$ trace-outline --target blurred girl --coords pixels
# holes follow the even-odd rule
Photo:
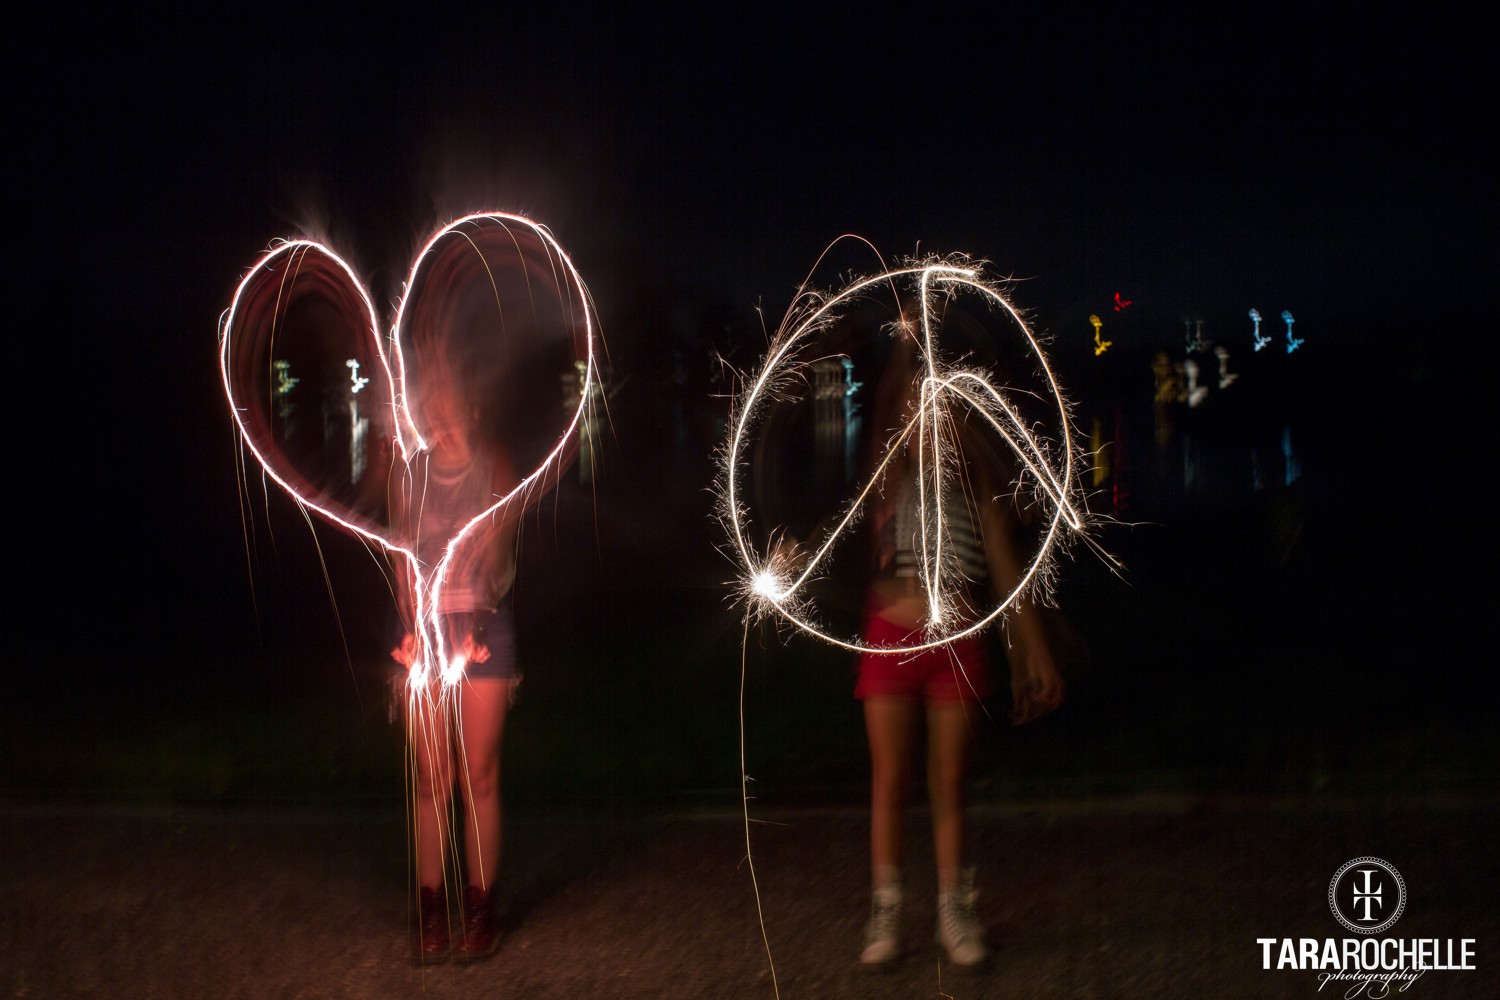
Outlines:
[[[454,553],[440,586],[433,589],[441,608],[436,620],[449,662],[463,661],[463,679],[448,692],[441,691],[440,665],[431,660],[426,678],[412,678],[409,668],[425,651],[414,633],[416,581],[408,568],[403,578],[404,635],[390,654],[406,670],[400,677],[414,780],[413,839],[419,894],[419,924],[413,951],[418,961],[465,960],[488,956],[498,945],[493,886],[501,845],[500,751],[504,725],[520,679],[508,594],[514,577],[517,515],[510,504],[471,529]],[[438,387],[421,395],[424,414],[430,421],[428,445],[410,464],[392,494],[398,530],[411,545],[426,579],[437,569],[452,538],[476,515],[510,492],[518,481],[505,455],[496,447],[479,444],[474,418],[455,391]],[[451,803],[456,792],[462,803],[463,866],[452,868],[464,878],[459,924],[450,929],[447,889],[448,843],[460,839],[450,827]]]
[[[871,761],[871,843],[872,905],[860,962],[870,965],[889,963],[900,954],[902,835],[915,746],[925,716],[927,773],[938,889],[937,941],[956,965],[975,966],[989,955],[975,905],[974,872],[965,861],[965,789],[976,707],[992,692],[986,637],[978,634],[931,650],[909,654],[863,653],[855,695],[862,700]],[[983,447],[976,416],[952,429],[950,444],[967,452],[950,472],[940,506],[947,531],[943,542],[956,561],[958,593],[949,595],[962,619],[978,620],[992,604],[992,592],[1006,593],[1021,577],[1021,566],[999,495],[1006,489],[998,454]],[[921,570],[924,525],[919,506],[915,432],[885,467],[879,504],[872,517],[876,575],[866,595],[865,645],[908,646],[924,642],[931,613]],[[1021,723],[1053,709],[1062,701],[1062,682],[1035,608],[1023,602],[1007,618],[1015,722]],[[895,354],[876,393],[874,420],[875,440],[883,445],[894,442],[916,411],[923,374],[913,337],[900,332]]]

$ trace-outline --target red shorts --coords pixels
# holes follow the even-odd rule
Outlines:
[[[981,633],[945,645],[913,653],[899,654],[862,653],[854,696],[859,699],[886,697],[921,700],[931,703],[956,703],[977,701],[992,694],[987,640]],[[909,630],[874,613],[866,616],[864,639],[865,645],[886,646],[911,645],[921,641],[921,629]]]

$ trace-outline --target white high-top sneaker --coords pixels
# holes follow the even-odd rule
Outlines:
[[[958,883],[950,889],[939,893],[936,941],[947,953],[951,961],[958,966],[975,966],[985,961],[990,951],[985,943],[983,929],[978,920],[976,907],[977,893],[973,886],[974,869],[965,869]]]
[[[860,957],[860,962],[866,965],[882,965],[891,961],[900,954],[899,928],[902,894],[899,882],[878,887],[872,894],[871,915],[865,929],[865,945]]]

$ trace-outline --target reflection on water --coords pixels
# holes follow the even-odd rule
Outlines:
[[[823,358],[812,363],[810,376],[814,410],[813,420],[816,458],[820,466],[833,466],[841,470],[841,486],[852,483],[856,472],[857,443],[860,431],[859,405],[855,396],[863,384],[853,379],[853,361],[847,356],[835,358]]]

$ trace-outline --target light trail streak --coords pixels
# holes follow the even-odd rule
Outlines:
[[[240,439],[266,473],[302,510],[313,510],[338,527],[374,544],[407,569],[413,582],[411,610],[416,647],[407,683],[414,697],[438,680],[445,696],[462,679],[467,660],[464,651],[448,651],[439,619],[443,612],[443,594],[460,547],[481,542],[503,518],[517,518],[558,477],[578,446],[579,433],[598,388],[597,322],[590,295],[571,259],[546,228],[521,216],[490,212],[470,214],[438,229],[423,246],[411,266],[389,330],[383,331],[367,288],[344,258],[317,241],[300,239],[276,242],[245,275],[220,323],[219,374]],[[375,360],[367,377],[358,358],[346,360],[354,391],[384,391],[392,416],[394,475],[414,477],[413,465],[429,445],[422,432],[422,400],[413,398],[406,357],[417,334],[408,313],[421,279],[433,273],[444,280],[432,292],[441,298],[477,261],[493,294],[498,336],[506,333],[501,288],[490,255],[502,248],[510,254],[505,263],[523,278],[534,314],[540,294],[550,295],[573,342],[581,384],[576,403],[558,440],[530,472],[466,521],[449,539],[441,540],[441,558],[426,568],[418,557],[416,541],[315,483],[278,445],[268,423],[260,419],[266,400],[291,391],[286,364],[269,360],[285,336],[288,314],[297,303],[313,296],[331,306],[346,335],[373,349]],[[320,336],[337,336],[338,331],[319,330]],[[260,374],[265,363],[276,373]]]
[[[721,515],[742,571],[742,590],[753,614],[776,614],[800,630],[834,645],[857,652],[908,654],[949,644],[980,632],[1005,614],[1045,575],[1058,546],[1087,530],[1088,518],[1075,484],[1073,440],[1067,405],[1042,347],[1014,306],[967,258],[932,258],[853,281],[831,295],[801,292],[773,338],[762,367],[736,405],[722,458]],[[917,323],[895,335],[917,335],[922,370],[914,413],[888,444],[885,455],[822,541],[801,560],[772,543],[764,554],[752,550],[749,511],[742,497],[748,447],[771,400],[796,378],[799,351],[840,318],[843,309],[885,285],[899,297],[902,287],[915,290]],[[829,559],[836,542],[854,522],[898,453],[909,446],[916,454],[920,544],[918,573],[927,604],[927,625],[918,643],[882,647],[835,636],[814,620],[805,588]],[[1017,456],[1027,482],[1052,511],[1037,554],[1008,595],[976,621],[961,622],[950,590],[959,583],[948,546],[942,499],[960,468],[952,430],[959,414],[977,414]],[[1029,347],[1055,409],[1058,456],[1028,425],[1020,410],[987,372],[948,366],[938,352],[935,301],[972,293],[1015,323]]]

